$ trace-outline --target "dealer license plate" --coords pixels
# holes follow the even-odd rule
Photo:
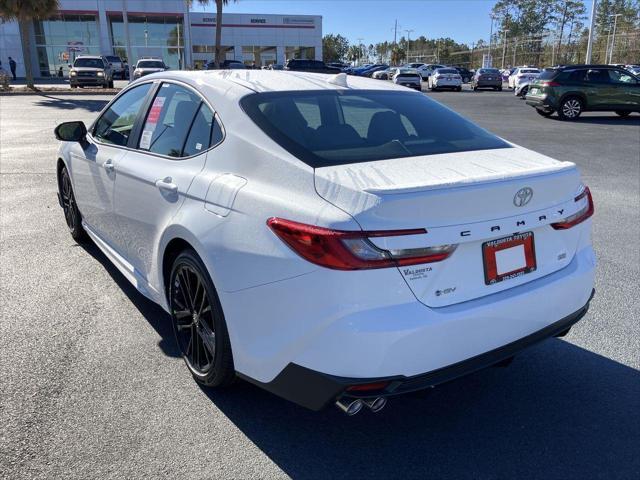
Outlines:
[[[491,285],[503,281],[515,278],[532,272],[537,270],[533,232],[524,232],[483,243],[482,247],[485,279],[485,285]]]

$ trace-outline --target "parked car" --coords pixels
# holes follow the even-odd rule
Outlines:
[[[640,65],[627,65],[625,68],[636,76],[640,76]]]
[[[370,68],[364,72],[361,73],[361,76],[368,77],[372,77],[373,74],[379,71],[383,71],[388,69],[389,67],[388,65],[382,64],[383,65],[379,65]]]
[[[104,56],[82,55],[75,58],[73,65],[69,65],[69,80],[71,88],[90,86],[100,86],[104,88],[113,88],[113,71],[108,60]]]
[[[401,67],[396,69],[396,71],[393,75],[392,79],[393,83],[411,88],[413,88],[417,90],[421,90],[422,84],[422,78],[416,69]]]
[[[538,68],[520,67],[515,69],[513,73],[509,76],[508,81],[508,88],[515,89],[520,83],[525,82],[530,82],[539,76],[541,72]]]
[[[242,61],[230,59],[226,59],[221,62],[220,69],[247,69],[246,65]],[[206,69],[211,70],[216,69],[215,60],[211,60],[207,65]]]
[[[525,98],[527,94],[530,87],[530,83],[531,82],[527,81],[526,82],[522,82],[518,84],[518,85],[514,90],[514,95],[523,99]]]
[[[452,89],[458,91],[462,91],[462,78],[457,69],[449,67],[451,68],[441,68],[434,70],[433,74],[428,77],[428,87],[430,90],[447,89]]]
[[[417,68],[417,69],[421,76],[424,81],[427,81],[429,77],[433,72],[435,70],[439,68],[444,68],[444,65],[434,64],[423,64],[423,65]]]
[[[466,68],[462,67],[453,67],[457,70],[461,77],[463,83],[468,83],[470,82],[472,77],[473,77],[473,72],[470,70]]]
[[[471,88],[475,91],[481,88],[491,88],[494,90],[502,91],[502,79],[499,70],[495,68],[480,68],[475,73],[471,81]]]
[[[336,74],[341,72],[341,69],[327,66],[324,62],[317,60],[290,59],[286,62],[285,66],[285,70],[296,71],[319,73],[325,73]]]
[[[283,70],[284,68],[284,66],[280,64],[272,64],[267,68],[270,70]]]
[[[110,64],[113,72],[113,77],[116,78],[125,79],[128,74],[128,68],[126,64],[119,56],[115,55],[107,55],[105,57]]]
[[[60,202],[71,237],[82,243],[90,238],[136,290],[168,312],[178,350],[196,381],[211,388],[229,385],[237,376],[313,410],[332,404],[349,414],[381,408],[388,397],[440,385],[466,374],[503,362],[544,339],[565,334],[587,312],[593,291],[596,258],[591,243],[592,198],[574,163],[556,160],[502,140],[426,96],[388,83],[357,77],[319,84],[317,75],[248,70],[242,78],[172,70],[131,84],[110,102],[87,129],[82,121],[61,123],[54,131],[61,143],[55,159]],[[69,278],[68,289],[82,278]]]
[[[535,108],[539,114],[547,117],[557,112],[559,118],[566,120],[576,120],[584,111],[612,111],[623,118],[634,112],[640,112],[640,80],[630,72],[624,69],[607,65],[573,65],[543,72],[531,85],[527,94],[526,103]]]
[[[398,68],[399,67],[389,67],[386,69],[375,72],[372,74],[372,78],[382,80],[390,80],[391,78]]]
[[[144,58],[138,60],[134,69],[133,76],[134,80],[138,79],[146,75],[150,74],[164,71],[169,69],[161,58]]]

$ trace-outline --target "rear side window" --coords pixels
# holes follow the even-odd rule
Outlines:
[[[542,72],[538,78],[540,79],[538,80],[550,80],[554,78],[558,75],[558,71],[554,69],[543,70]]]
[[[240,103],[244,110],[261,129],[276,142],[295,156],[314,168],[387,159],[487,149],[508,148],[509,144],[471,123],[445,107],[419,93],[390,91],[352,91],[323,90],[319,91],[255,93],[244,97]]]
[[[629,73],[618,70],[609,70],[610,79],[612,83],[621,84],[636,84],[637,80]]]
[[[207,149],[211,146],[214,115],[197,94],[186,88],[174,84],[164,83],[158,91],[147,114],[139,142],[139,149],[171,157],[179,158],[194,155]]]

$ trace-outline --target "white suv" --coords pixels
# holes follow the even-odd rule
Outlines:
[[[80,242],[88,236],[140,292],[168,311],[185,363],[197,381],[210,386],[224,386],[238,376],[313,410],[334,403],[351,415],[365,405],[375,412],[383,406],[387,397],[438,385],[470,372],[508,360],[525,347],[551,336],[562,335],[587,312],[593,289],[595,258],[591,243],[592,198],[573,163],[555,160],[500,139],[422,94],[388,82],[338,75],[251,70],[244,71],[168,72],[134,82],[109,103],[87,130],[82,122],[62,123],[54,132],[62,142],[57,158],[59,197],[71,235]]]

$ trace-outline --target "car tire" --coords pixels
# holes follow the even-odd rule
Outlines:
[[[457,93],[458,92],[461,92],[462,91],[462,87],[460,86],[456,88]]]
[[[82,225],[82,216],[77,206],[71,180],[67,168],[63,166],[60,171],[58,181],[59,198],[64,214],[68,229],[73,239],[79,243],[84,243],[88,240],[88,236]]]
[[[71,88],[78,88],[78,85],[73,85],[72,83]]]
[[[615,111],[616,114],[621,117],[626,117],[630,115],[632,113],[629,111]]]
[[[173,329],[177,345],[188,369],[198,383],[210,387],[223,387],[232,383],[236,377],[230,341],[222,308],[216,290],[204,264],[193,250],[185,250],[177,256],[172,265],[168,290],[168,297]]]
[[[472,87],[473,91],[477,91],[478,89],[478,87],[474,85]]]
[[[549,111],[547,111],[536,108],[535,111],[540,115],[544,117],[550,117],[554,112],[553,110]]]
[[[108,85],[110,89],[113,89],[114,87],[114,82],[115,81],[111,80]]]
[[[561,101],[557,112],[558,116],[562,120],[574,120],[578,118],[582,112],[583,108],[583,104],[581,99],[575,96],[569,96]]]

